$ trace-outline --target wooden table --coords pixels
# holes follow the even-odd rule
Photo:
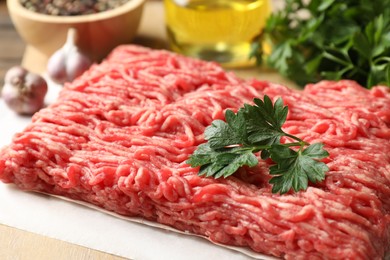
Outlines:
[[[37,259],[42,260],[50,259],[63,260],[94,259],[122,259],[122,258],[87,248],[24,231],[11,227],[0,224],[0,260],[9,260],[19,259],[33,260]],[[3,79],[6,71],[12,66],[21,64],[25,45],[18,35],[13,26],[8,14],[5,0],[0,0],[0,86],[3,86]],[[143,17],[135,43],[145,45],[151,47],[162,48],[166,47],[164,23],[160,21],[164,19],[163,14],[162,1],[150,0],[146,4]],[[255,77],[293,86],[291,82],[281,77],[275,72],[253,68],[251,69],[236,70],[235,72],[243,77]],[[146,19],[149,17],[153,17],[153,19]]]

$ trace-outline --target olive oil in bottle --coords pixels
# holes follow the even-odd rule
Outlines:
[[[271,9],[269,0],[165,0],[165,10],[168,38],[172,50],[182,54],[206,60],[215,61],[220,63],[226,67],[241,67],[253,64],[255,62],[249,60],[249,55],[251,48],[251,44],[262,32]]]

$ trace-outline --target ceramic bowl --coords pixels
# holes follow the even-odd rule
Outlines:
[[[71,16],[57,16],[44,14],[31,11],[25,8],[21,5],[20,0],[7,0],[7,5],[10,16],[19,34],[26,44],[26,51],[23,58],[22,65],[28,69],[35,72],[42,72],[46,64],[48,58],[58,49],[62,47],[65,42],[69,27],[77,29],[77,45],[83,51],[94,61],[98,61],[105,57],[112,49],[119,45],[123,44],[130,43],[136,34],[141,18],[145,0],[130,0],[121,6],[114,9],[94,14]]]

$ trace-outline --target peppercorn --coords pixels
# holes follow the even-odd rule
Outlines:
[[[107,11],[118,7],[131,0],[20,0],[20,3],[27,9],[31,11],[46,14],[58,16],[70,16],[83,15],[97,13]]]

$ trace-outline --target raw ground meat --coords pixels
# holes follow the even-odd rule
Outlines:
[[[32,123],[22,132],[15,135],[11,144],[0,152],[0,179],[7,183],[14,183],[22,189],[39,191],[88,202],[126,216],[139,216],[186,231],[202,235],[220,243],[251,248],[255,251],[288,259],[383,259],[390,249],[390,89],[378,86],[369,91],[351,81],[323,82],[307,86],[304,91],[292,90],[280,85],[258,80],[245,81],[231,73],[227,73],[216,64],[189,59],[166,51],[152,50],[137,46],[120,46],[102,63],[94,66],[86,73],[72,83],[66,85],[55,103],[35,114]],[[269,162],[259,161],[258,167],[241,169],[231,177],[218,180],[196,176],[198,169],[189,167],[185,162],[198,145],[204,142],[203,130],[215,119],[223,119],[225,109],[236,109],[265,94],[274,99],[281,96],[290,110],[284,130],[309,142],[323,142],[330,156],[323,161],[331,168],[324,182],[311,186],[305,191],[283,195],[272,194],[269,183]]]

